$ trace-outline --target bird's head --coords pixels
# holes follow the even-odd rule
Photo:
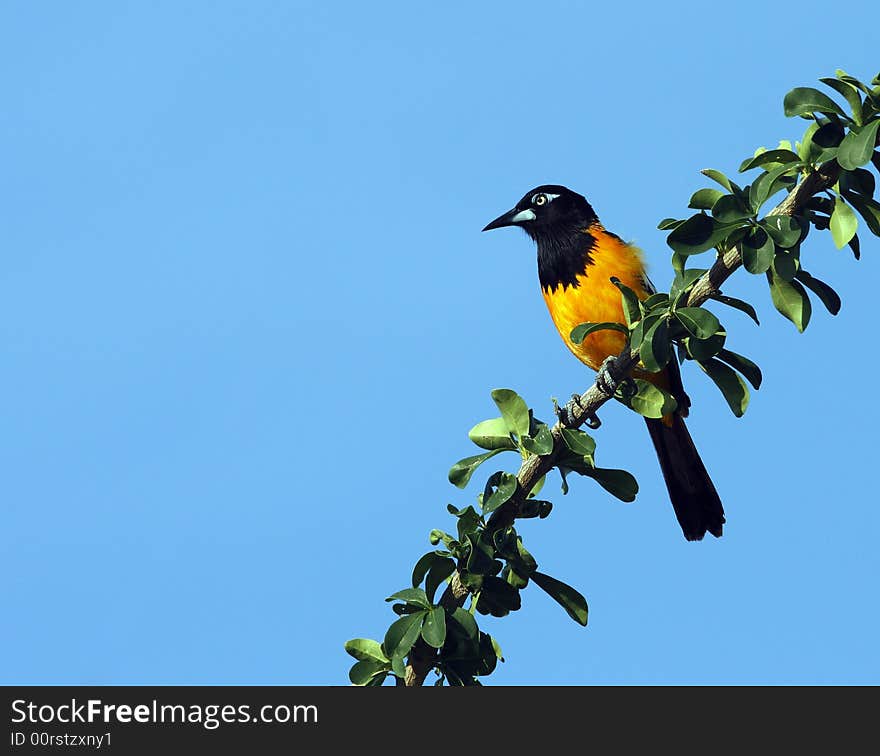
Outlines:
[[[482,231],[486,231],[507,226],[518,226],[524,230],[537,242],[547,237],[556,237],[570,233],[584,230],[597,220],[597,216],[585,197],[561,185],[542,185],[526,193],[514,208],[489,223]]]

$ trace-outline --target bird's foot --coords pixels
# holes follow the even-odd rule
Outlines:
[[[612,373],[611,370],[615,362],[615,357],[611,356],[605,359],[597,372],[596,383],[597,387],[605,394],[610,397],[613,396],[620,382]]]
[[[566,404],[562,407],[556,406],[555,411],[560,423],[565,426],[570,427],[576,424],[576,416],[580,415],[584,412],[584,408],[580,401],[580,394],[574,393]],[[587,415],[583,421],[589,428],[594,429],[600,427],[601,421],[593,412]]]
[[[613,372],[616,367],[616,357],[610,356],[605,359],[597,372],[596,385],[606,396],[611,397],[617,395],[622,398],[626,399],[635,395],[638,391],[638,387],[634,380],[631,376],[627,375],[617,378]]]

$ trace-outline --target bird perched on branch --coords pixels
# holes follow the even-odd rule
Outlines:
[[[569,335],[577,325],[587,322],[625,322],[620,290],[610,280],[616,278],[644,299],[654,292],[646,274],[640,251],[603,227],[592,207],[583,196],[560,185],[544,185],[531,190],[509,211],[488,224],[483,231],[509,226],[519,226],[536,242],[539,280],[543,296],[555,325],[565,343],[578,359],[595,370],[601,371],[605,359],[619,354],[626,346],[626,335],[616,330],[600,330],[587,335],[580,344],[574,343]],[[721,501],[692,440],[684,421],[689,403],[683,389],[677,363],[673,360],[658,374],[635,369],[635,374],[670,392],[678,401],[678,408],[670,415],[646,421],[676,516],[687,540],[701,540],[706,532],[720,538],[725,520]]]

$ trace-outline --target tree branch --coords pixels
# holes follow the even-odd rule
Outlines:
[[[566,448],[562,436],[563,428],[578,428],[612,397],[595,383],[581,394],[567,426],[558,421],[551,429],[553,448],[550,453],[540,456],[531,455],[524,460],[517,474],[518,486],[515,494],[492,514],[487,524],[488,531],[496,531],[511,526],[520,514],[522,505],[538,481],[553,469],[557,455]],[[782,202],[769,212],[768,216],[782,215],[791,216],[798,212],[810,198],[834,185],[841,169],[836,161],[829,161],[805,176],[789,193]],[[711,268],[696,281],[687,300],[687,307],[699,306],[720,292],[720,287],[742,263],[740,248],[736,246],[717,256]],[[410,686],[421,686],[433,666],[437,651],[419,639],[411,651],[406,669],[405,685]],[[464,605],[469,592],[460,580],[460,573],[456,571],[438,603],[450,612]],[[606,367],[615,385],[624,379],[638,362],[638,354],[627,347]]]

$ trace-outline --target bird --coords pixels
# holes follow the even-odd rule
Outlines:
[[[581,362],[601,373],[604,360],[619,354],[626,345],[626,335],[620,331],[605,329],[592,332],[578,345],[571,340],[571,331],[583,322],[625,322],[621,293],[612,278],[632,289],[641,300],[656,292],[647,275],[641,251],[604,227],[586,197],[561,185],[547,184],[532,189],[510,210],[487,224],[483,231],[512,226],[522,228],[536,244],[539,285],[554,325],[568,348]],[[672,393],[679,404],[674,412],[661,418],[645,418],[650,436],[677,520],[687,541],[700,541],[708,533],[721,538],[725,517],[721,500],[685,424],[690,401],[684,391],[677,362],[673,359],[661,372],[651,373],[634,368],[633,375],[650,381]]]

